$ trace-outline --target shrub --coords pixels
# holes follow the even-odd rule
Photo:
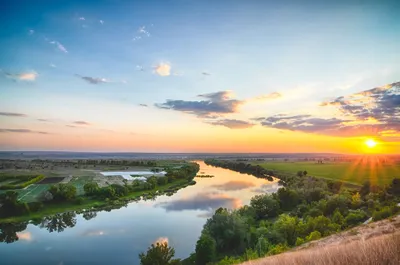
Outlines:
[[[346,216],[345,221],[346,226],[349,227],[357,225],[361,223],[367,219],[367,216],[365,212],[361,210],[358,210],[351,212]]]
[[[376,221],[388,218],[389,217],[392,215],[392,210],[389,206],[385,206],[380,210],[374,212],[372,217],[373,221]]]
[[[306,241],[312,241],[320,239],[322,236],[320,232],[318,231],[314,231],[312,232],[306,237]]]

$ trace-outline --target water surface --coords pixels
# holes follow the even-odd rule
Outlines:
[[[166,241],[176,249],[176,257],[184,258],[194,251],[195,244],[206,220],[217,208],[222,207],[234,209],[248,203],[254,195],[265,192],[273,192],[279,187],[276,178],[273,182],[225,169],[208,166],[203,161],[197,161],[200,165],[199,175],[205,174],[214,175],[214,178],[196,178],[197,184],[181,190],[171,196],[159,196],[153,201],[131,202],[128,206],[108,212],[104,211],[87,214],[61,214],[55,217],[31,222],[25,227],[22,223],[18,229],[22,231],[17,233],[18,240],[8,244],[0,242],[0,250],[1,264],[29,264],[52,265],[89,264],[113,264],[126,265],[139,264],[138,254],[146,250],[149,245],[157,241]],[[0,235],[1,240],[10,242],[14,240],[12,231],[15,227],[8,228],[7,232]]]

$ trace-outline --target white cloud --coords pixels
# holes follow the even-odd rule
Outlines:
[[[52,63],[48,65],[51,67],[56,68],[56,67],[57,66]]]
[[[84,17],[80,17],[79,20],[85,21],[85,18]]]
[[[28,32],[29,35],[32,35],[36,32],[34,30],[30,29]]]
[[[32,72],[28,73],[22,73],[18,75],[18,77],[20,80],[27,81],[35,81],[36,78],[38,74],[35,72]]]
[[[104,21],[103,20],[99,20],[100,25],[101,24],[104,24]]]
[[[19,73],[17,74],[4,71],[1,70],[1,72],[3,72],[5,76],[14,80],[29,81],[35,81],[38,74],[35,72],[34,71],[28,72]]]
[[[50,41],[50,44],[52,44],[56,45],[59,50],[65,53],[68,53],[67,49],[59,42],[57,41]]]
[[[155,73],[161,76],[169,76],[171,73],[171,68],[170,64],[166,63],[159,63],[154,69]]]
[[[145,29],[145,26],[143,26],[138,29],[138,33],[143,34],[149,37],[150,37],[150,33]]]

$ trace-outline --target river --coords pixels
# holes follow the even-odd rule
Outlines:
[[[196,242],[207,219],[219,207],[234,209],[249,203],[251,198],[257,194],[276,191],[278,187],[277,179],[271,182],[267,180],[221,168],[217,168],[206,165],[203,161],[196,161],[200,166],[199,174],[215,175],[215,178],[195,178],[197,184],[183,189],[171,196],[160,196],[152,201],[146,201],[132,202],[125,207],[108,212],[104,211],[85,215],[72,213],[59,215],[45,220],[9,227],[3,224],[0,247],[1,265],[12,264],[68,265],[85,264],[111,264],[126,265],[139,264],[138,254],[146,250],[153,243],[157,241],[168,241],[169,245],[175,248],[177,258],[187,258],[194,250]]]

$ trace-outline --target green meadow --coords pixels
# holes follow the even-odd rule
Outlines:
[[[314,161],[296,162],[286,162],[269,161],[265,162],[253,162],[253,164],[257,164],[267,169],[287,173],[296,173],[299,171],[307,171],[308,175],[329,179],[339,180],[353,184],[362,185],[365,181],[369,181],[375,185],[383,186],[390,183],[394,177],[400,177],[400,164],[390,163],[384,163],[373,161],[340,162],[324,162],[323,164],[319,164]]]

